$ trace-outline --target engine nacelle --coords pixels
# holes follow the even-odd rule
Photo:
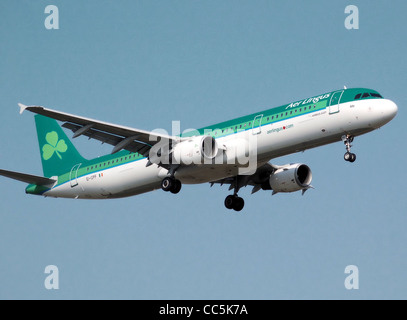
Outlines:
[[[292,164],[288,165],[282,166],[278,169],[271,175],[269,180],[270,186],[274,193],[281,192],[287,193],[292,192],[309,189],[311,187],[310,184],[312,180],[312,173],[310,169],[307,165],[303,164]]]
[[[196,136],[175,145],[172,151],[172,162],[174,163],[186,165],[195,164],[200,164],[211,163],[211,160],[215,158],[217,154],[219,149],[216,141],[213,137],[209,136]]]

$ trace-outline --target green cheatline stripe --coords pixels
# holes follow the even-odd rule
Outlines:
[[[77,176],[73,172],[74,178],[71,179],[71,173],[69,172],[62,175],[58,177],[58,183],[52,188],[55,188],[72,181],[88,175],[95,174],[99,172],[121,166],[130,163],[136,162],[147,158],[142,156],[138,158],[136,153],[136,157],[132,159],[134,160],[128,161],[130,160],[120,162],[116,164],[104,167],[95,166],[105,162],[107,161],[95,162],[95,160],[100,160],[100,158],[93,159],[88,161],[93,163],[90,165],[86,164],[83,169],[80,168]],[[52,190],[43,186],[38,186],[30,184],[26,189],[32,191],[31,193],[40,195],[47,191]],[[115,160],[125,156],[123,154],[131,154],[126,151],[122,151],[122,156],[113,158],[112,154],[105,156],[110,159],[114,159]],[[87,170],[88,167],[92,167],[92,164],[96,168],[91,170]]]
[[[255,113],[213,125],[196,130],[200,135],[204,135],[206,131],[212,131],[214,134],[217,130],[217,135],[211,134],[216,138],[231,134],[229,133],[221,132],[224,130],[233,128],[236,132],[236,126],[242,131],[247,130],[252,128],[253,122],[256,116],[263,115],[263,117],[261,125],[270,124],[285,120],[308,113],[303,110],[301,114],[298,110],[307,107],[317,105],[312,111],[317,111],[328,107],[332,96],[337,92],[343,92],[340,102],[341,104],[355,100],[355,95],[359,93],[369,92],[374,93],[378,93],[377,91],[365,88],[353,88],[351,89],[343,89],[334,91],[297,101],[289,104]],[[315,102],[308,102],[303,105],[301,103],[308,100],[318,97],[321,97],[329,95],[329,97]],[[264,122],[267,117],[272,117],[280,114],[284,113],[283,118],[279,117],[279,119],[275,119]],[[192,131],[181,135],[183,137],[188,137],[196,134],[196,131]],[[287,109],[287,107],[297,102],[301,102],[297,107]],[[370,97],[366,99],[377,99],[374,97]],[[298,113],[294,113],[296,109]],[[288,111],[288,115],[284,114]],[[293,114],[289,113],[293,110]],[[254,126],[258,128],[258,125]]]
[[[74,171],[72,174],[75,178],[71,179],[71,172],[68,172],[58,177],[58,183],[55,187],[59,186],[65,183],[87,175],[94,174],[106,170],[120,166],[126,164],[138,161],[146,158],[144,156],[126,151],[121,151],[117,157],[117,154],[112,155],[108,155],[98,158],[90,160],[87,162],[83,163],[79,169],[77,175]],[[106,164],[110,162],[109,166]],[[128,158],[125,160],[123,159]]]

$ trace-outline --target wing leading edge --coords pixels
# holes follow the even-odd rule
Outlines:
[[[90,139],[94,139],[114,146],[112,154],[124,149],[132,152],[136,152],[141,154],[147,156],[152,146],[164,139],[175,142],[179,142],[180,138],[159,133],[142,130],[101,121],[89,118],[74,115],[45,108],[41,106],[27,106],[19,104],[21,114],[25,110],[64,122],[62,126],[74,132],[73,138],[83,135]]]

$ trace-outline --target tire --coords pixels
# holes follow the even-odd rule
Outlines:
[[[162,190],[166,192],[171,191],[175,183],[175,180],[169,177],[167,177],[162,180],[161,185]]]
[[[346,161],[350,161],[352,157],[351,155],[353,155],[349,152],[346,152],[344,155],[344,160]]]
[[[352,163],[356,161],[356,154],[352,153],[349,161]]]
[[[228,195],[230,196],[227,196],[224,202],[226,208],[230,210],[234,208],[235,198],[236,197],[232,195]]]
[[[174,194],[178,194],[180,191],[182,187],[182,185],[181,181],[177,180],[175,180],[171,189],[170,192]]]
[[[234,203],[233,209],[238,212],[242,210],[244,207],[244,202],[243,198],[237,197],[236,196]]]

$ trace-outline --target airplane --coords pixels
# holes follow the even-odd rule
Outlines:
[[[306,164],[298,163],[279,165],[269,163],[272,159],[332,143],[343,141],[346,149],[344,160],[354,162],[357,156],[350,151],[355,137],[382,127],[396,116],[398,108],[394,102],[384,98],[375,90],[362,88],[345,88],[300,100],[278,107],[255,113],[192,131],[171,135],[158,130],[148,131],[113,124],[58,111],[40,106],[27,106],[19,103],[20,114],[26,110],[34,113],[44,177],[0,169],[0,175],[27,183],[26,193],[45,197],[87,199],[104,199],[128,197],[159,189],[175,194],[179,193],[183,184],[226,184],[234,193],[226,197],[224,204],[227,209],[241,212],[245,201],[237,195],[242,187],[253,186],[252,193],[269,189],[273,194],[306,191],[311,188],[312,172]],[[114,146],[111,154],[88,160],[82,157],[62,128],[73,131],[73,139],[82,135]],[[64,122],[61,127],[57,121]]]

